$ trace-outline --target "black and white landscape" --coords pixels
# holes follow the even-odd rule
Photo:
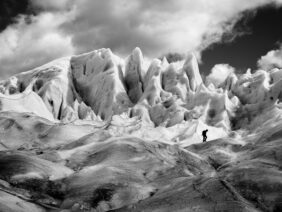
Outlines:
[[[268,49],[256,59],[255,52],[250,53],[250,61],[242,59],[240,68],[231,67],[241,55],[236,42],[253,33],[247,30],[247,19],[267,18],[270,13],[282,16],[281,1],[246,1],[224,0],[211,1],[157,0],[147,2],[139,0],[117,1],[66,0],[58,1],[25,0],[19,5],[14,1],[3,1],[2,17],[0,37],[0,111],[0,212],[44,212],[50,211],[73,212],[87,211],[186,212],[232,211],[239,212],[282,211],[282,58],[281,37],[274,41],[270,39],[282,34],[282,20],[272,22],[280,25],[281,29],[274,28],[272,36],[265,35],[265,42],[252,47],[259,52],[269,43],[277,48]],[[225,45],[229,45],[237,51],[230,63],[214,61],[213,68],[206,70],[205,54],[218,54]],[[238,32],[238,23],[244,23],[246,28]],[[260,38],[253,34],[253,40]],[[141,46],[130,50],[132,46]],[[243,68],[249,65],[252,69]]]

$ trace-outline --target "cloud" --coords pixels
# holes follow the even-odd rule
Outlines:
[[[38,0],[30,0],[32,6],[36,8],[45,10],[46,11],[63,10],[65,10],[70,7],[71,1],[71,0]]]
[[[169,52],[182,52],[195,51],[196,55],[200,55],[201,51],[214,43],[222,41],[224,35],[232,33],[233,26],[242,16],[242,12],[271,4],[278,6],[282,5],[282,0],[254,0],[250,1],[242,0],[171,0],[152,0],[148,1],[140,0],[64,0],[60,1],[54,0],[30,0],[32,7],[39,9],[38,15],[19,18],[18,22],[10,26],[0,34],[0,48],[3,53],[0,56],[1,74],[10,74],[31,68],[58,57],[85,52],[104,47],[110,48],[116,53],[122,56],[128,55],[138,45],[147,57],[157,57]],[[236,32],[232,38],[237,36]]]
[[[227,77],[231,74],[235,72],[235,69],[231,66],[227,64],[216,64],[212,69],[210,74],[207,76],[206,80],[207,84],[212,83],[217,87],[222,83],[224,82]]]
[[[201,51],[213,43],[220,42],[224,33],[232,33],[233,26],[242,16],[243,11],[255,9],[264,5],[272,3],[278,5],[282,4],[282,0],[254,0],[250,1],[240,0],[215,0],[211,1],[207,0],[152,0],[148,1],[140,0],[109,0],[105,1],[93,0],[77,0],[73,2],[76,13],[74,20],[63,25],[63,29],[73,36],[73,43],[79,53],[102,47],[108,47],[121,54],[128,54],[134,47],[139,46],[145,54],[156,57],[165,53],[172,52]]]
[[[259,68],[266,70],[269,70],[273,68],[282,68],[282,44],[279,49],[269,51],[268,53],[260,58],[257,63]]]
[[[62,56],[70,55],[74,53],[74,49],[72,44],[70,35],[66,35],[59,29],[59,25],[67,18],[66,14],[43,13],[38,16],[28,17],[30,19],[26,20],[26,16],[20,16],[17,24],[11,25],[0,34],[0,47],[1,51],[0,58],[0,67],[1,77],[5,77],[22,71],[26,71],[30,69]]]

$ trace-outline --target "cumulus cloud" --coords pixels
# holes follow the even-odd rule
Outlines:
[[[73,35],[73,43],[79,52],[87,51],[91,48],[95,48],[108,47],[122,54],[127,54],[136,46],[141,47],[145,54],[155,57],[167,52],[200,51],[215,42],[221,41],[223,33],[231,33],[234,25],[241,17],[243,11],[251,10],[264,5],[272,3],[277,5],[282,3],[282,0],[254,0],[250,1],[240,0],[215,0],[211,1],[207,0],[152,0],[148,1],[140,0],[109,0],[105,1],[93,0],[77,0],[73,2],[76,14],[73,22],[66,23],[63,27],[67,32]]]
[[[262,56],[258,61],[258,67],[263,69],[265,70],[269,70],[273,68],[282,68],[282,44],[279,49],[269,51],[266,55]]]
[[[74,53],[70,35],[66,35],[59,29],[59,25],[64,22],[68,15],[64,15],[49,13],[43,13],[38,16],[30,17],[27,21],[25,16],[21,16],[16,24],[10,26],[3,31],[0,35],[0,47],[1,51],[0,58],[0,67],[1,77],[5,77],[21,71],[26,71],[30,69],[43,64],[51,60]]]
[[[250,1],[242,0],[171,0],[152,0],[148,1],[140,0],[108,0],[104,1],[98,0],[30,0],[33,7],[39,8],[40,13],[27,22],[23,18],[0,34],[0,49],[6,53],[0,56],[1,71],[10,73],[32,67],[57,57],[69,54],[85,52],[104,47],[111,48],[114,52],[123,56],[127,54],[138,45],[148,57],[157,57],[168,52],[181,52],[196,51],[196,55],[200,55],[201,51],[213,43],[220,42],[225,33],[232,33],[233,26],[241,17],[243,11],[252,10],[265,5],[272,4],[278,6],[282,5],[282,0],[254,0]]]
[[[231,74],[235,72],[235,68],[227,64],[216,64],[212,69],[210,74],[207,76],[206,80],[207,84],[212,83],[217,87],[222,83],[224,82],[227,77]]]

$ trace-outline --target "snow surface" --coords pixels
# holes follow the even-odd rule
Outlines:
[[[51,210],[64,211],[106,211],[110,210],[127,211],[281,211],[282,175],[280,168],[282,164],[281,140],[282,114],[282,70],[277,68],[269,71],[259,70],[254,73],[249,71],[239,76],[232,72],[221,85],[205,84],[202,80],[196,58],[192,53],[184,61],[169,64],[166,59],[154,59],[147,68],[141,49],[135,48],[127,58],[123,59],[112,53],[110,49],[101,49],[79,55],[59,59],[29,71],[18,74],[0,82],[0,211],[47,211]],[[207,129],[207,142],[203,143],[202,132]],[[16,202],[22,202],[16,206],[9,206]]]

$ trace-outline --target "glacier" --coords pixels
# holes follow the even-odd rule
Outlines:
[[[282,103],[282,69],[247,71],[243,74],[231,73],[220,85],[204,82],[200,73],[196,57],[193,53],[189,53],[184,61],[168,63],[166,59],[154,59],[147,65],[141,50],[137,46],[127,58],[122,58],[105,48],[82,54],[58,59],[29,71],[20,73],[0,82],[0,211],[115,211],[282,211]],[[203,142],[202,132],[208,128],[207,142]]]

